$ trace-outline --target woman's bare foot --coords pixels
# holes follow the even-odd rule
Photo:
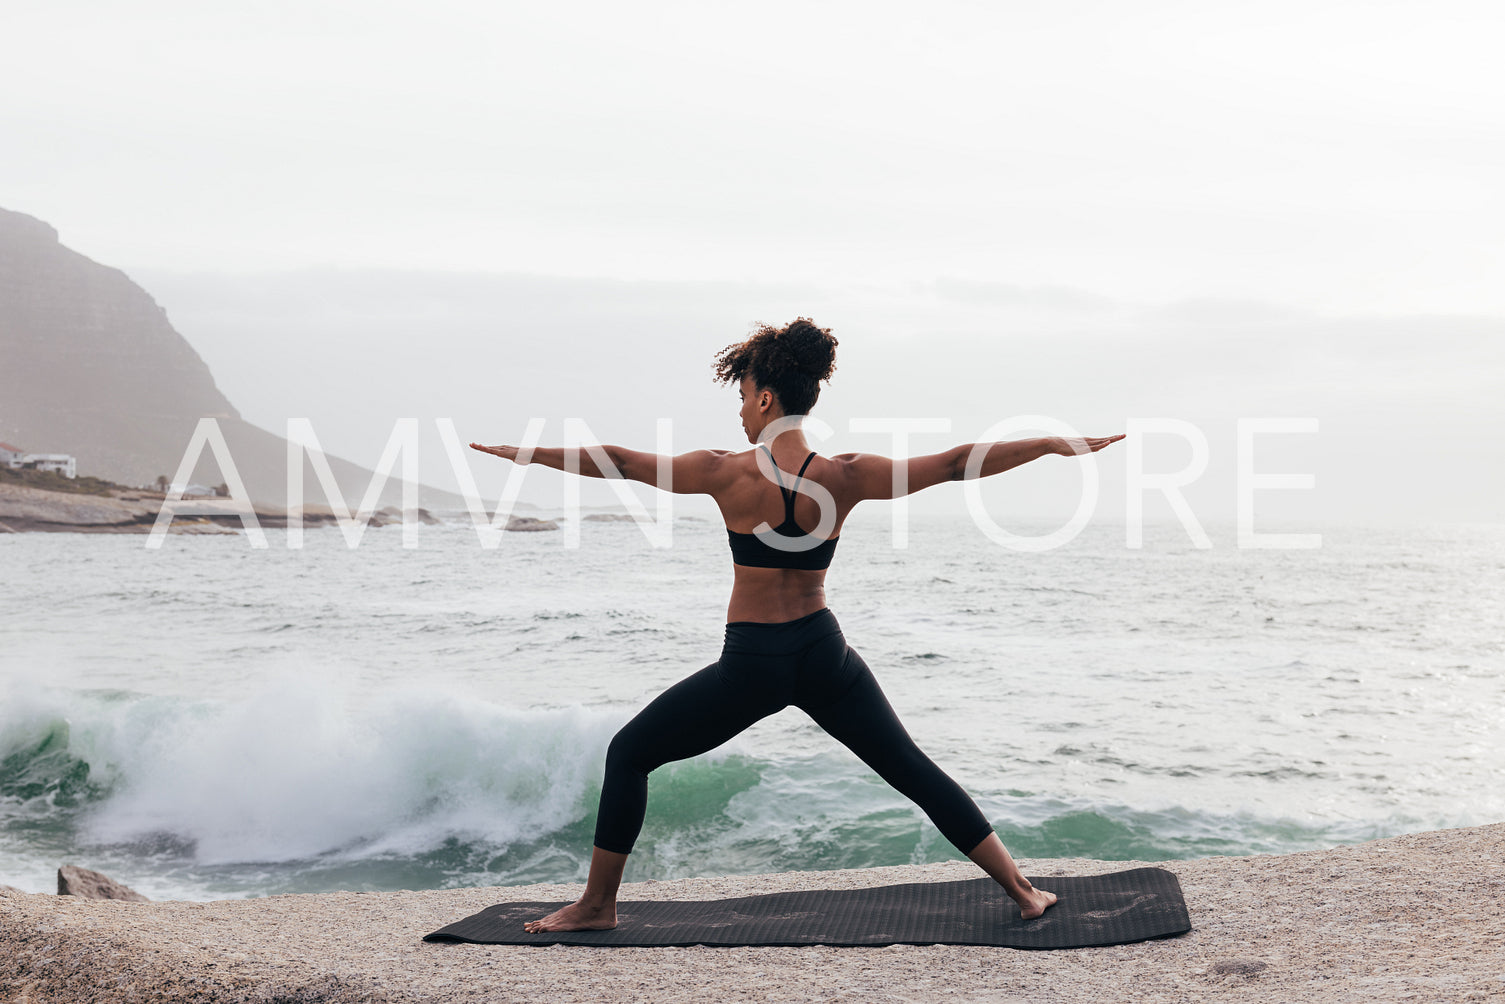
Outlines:
[[[1020,906],[1022,919],[1029,920],[1038,917],[1058,900],[1054,894],[1034,888],[1027,878],[1022,874],[996,833],[991,833],[968,853],[968,857],[981,867],[1002,886],[1007,894]]]
[[[1010,893],[1020,907],[1022,919],[1027,920],[1033,919],[1042,915],[1046,909],[1057,902],[1056,894],[1029,886],[1017,894]]]
[[[588,904],[583,898],[538,920],[526,922],[524,926],[527,932],[534,933],[557,931],[595,930],[613,929],[617,926],[615,901],[597,905]]]

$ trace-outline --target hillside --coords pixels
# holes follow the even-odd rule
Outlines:
[[[216,417],[252,500],[274,504],[286,502],[286,442],[282,437],[247,423],[217,387],[208,366],[169,321],[164,308],[122,271],[97,263],[61,244],[55,228],[26,214],[0,209],[0,439],[32,452],[70,453],[78,459],[78,473],[130,485],[152,484],[159,475],[173,476],[200,416]],[[366,468],[331,456],[330,465],[346,499],[357,503],[372,475]],[[207,450],[190,480],[212,485],[226,480]],[[423,487],[420,505],[452,506],[464,504],[450,493]],[[382,492],[382,503],[400,502],[400,485],[393,479]],[[304,477],[310,501],[323,501],[311,468]]]

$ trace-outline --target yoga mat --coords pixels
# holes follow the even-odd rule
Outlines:
[[[1176,875],[1160,868],[1140,868],[1096,876],[1030,878],[1031,883],[1057,894],[1059,901],[1038,918],[1022,921],[1017,907],[992,878],[930,883],[911,883],[861,889],[793,891],[711,901],[631,901],[618,903],[618,927],[604,931],[527,933],[521,925],[566,905],[559,902],[515,902],[495,905],[425,936],[424,941],[544,946],[562,944],[622,947],[717,946],[861,946],[953,944],[1045,949],[1112,945],[1183,934],[1192,928]]]

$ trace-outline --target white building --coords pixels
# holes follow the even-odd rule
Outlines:
[[[0,465],[13,469],[33,469],[43,471],[55,471],[70,479],[76,477],[76,459],[73,455],[59,454],[38,454],[26,453],[19,448],[7,443],[0,442]]]
[[[196,497],[218,497],[218,492],[213,488],[195,483],[184,484],[180,483],[172,483],[167,490],[167,494],[177,494],[183,498]]]
[[[23,467],[29,467],[42,471],[55,471],[70,479],[76,477],[76,459],[73,455],[59,454],[27,454],[23,462]]]

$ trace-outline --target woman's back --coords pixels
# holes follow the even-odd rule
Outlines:
[[[765,444],[731,458],[737,468],[726,489],[715,496],[726,524],[735,574],[727,621],[779,622],[797,619],[825,607],[824,581],[848,507],[844,511],[823,479],[837,473],[835,463],[808,450],[797,464],[788,464],[788,455],[804,445],[802,436],[790,436],[789,450],[781,464]]]

